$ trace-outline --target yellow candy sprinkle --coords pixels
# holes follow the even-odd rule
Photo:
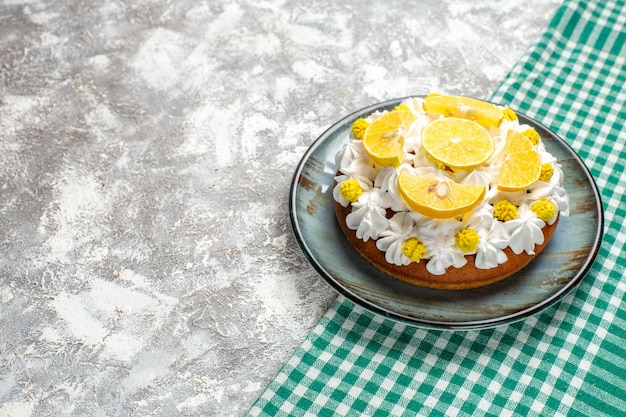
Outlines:
[[[457,233],[455,237],[455,244],[464,252],[471,252],[475,250],[478,246],[480,238],[478,234],[475,230],[469,229],[463,229]]]
[[[347,200],[351,202],[356,202],[362,194],[363,190],[359,183],[356,179],[349,179],[340,184],[340,192],[343,197]]]
[[[528,129],[521,133],[529,138],[533,144],[533,145],[537,146],[540,140],[540,137],[537,131],[533,128]]]
[[[504,119],[509,121],[513,121],[517,119],[517,116],[515,112],[511,109],[507,107],[502,110],[503,112],[503,117]]]
[[[497,202],[494,206],[493,216],[497,219],[503,221],[513,220],[513,219],[517,218],[517,207],[513,204],[507,200],[504,199]]]
[[[351,129],[354,135],[354,138],[358,140],[362,140],[365,131],[369,125],[369,124],[365,119],[361,118],[358,118],[352,125],[352,129]]]
[[[403,254],[412,261],[419,262],[425,254],[426,250],[425,246],[419,239],[415,238],[411,238],[406,240],[403,246]]]
[[[550,163],[546,163],[542,164],[541,169],[540,180],[546,182],[550,181],[552,177],[554,172],[554,168],[552,164]]]
[[[545,222],[553,218],[556,213],[556,205],[551,200],[543,199],[536,202],[531,205],[531,210],[535,213],[537,217]]]

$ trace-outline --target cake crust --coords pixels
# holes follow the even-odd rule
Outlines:
[[[367,260],[379,270],[399,280],[418,286],[446,290],[460,290],[480,287],[500,281],[520,270],[533,260],[548,244],[557,226],[559,218],[552,224],[547,224],[543,227],[544,243],[535,246],[533,255],[523,252],[518,255],[514,254],[510,247],[505,248],[504,252],[507,256],[508,260],[494,268],[488,269],[480,269],[475,266],[475,255],[466,255],[467,262],[462,268],[449,267],[443,275],[434,275],[426,269],[427,259],[419,262],[413,262],[408,265],[400,266],[388,263],[385,259],[385,254],[377,248],[375,240],[371,239],[365,242],[356,236],[356,231],[349,229],[346,223],[346,217],[351,211],[351,206],[344,207],[334,200],[335,211],[338,222],[349,243]]]
[[[397,279],[417,286],[448,290],[460,290],[485,286],[507,278],[529,264],[550,243],[561,216],[569,213],[568,195],[562,185],[564,174],[555,158],[542,143],[541,136],[533,127],[520,122],[515,112],[509,108],[465,97],[432,93],[424,98],[417,97],[405,99],[391,110],[379,110],[353,122],[348,143],[335,155],[336,169],[333,191],[334,206],[339,225],[350,244],[376,268]]]

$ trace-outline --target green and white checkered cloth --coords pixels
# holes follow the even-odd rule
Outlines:
[[[567,1],[560,7],[540,40],[514,68],[492,98],[497,102],[505,102],[554,129],[577,151],[594,175],[604,203],[606,228],[604,240],[594,265],[579,287],[559,303],[540,314],[510,325],[482,331],[454,332],[424,330],[398,323],[366,311],[340,296],[252,407],[250,416],[390,416],[411,415],[570,416],[626,416],[626,313],[624,268],[626,264],[624,219],[626,214],[625,184],[626,150],[626,3],[622,1]]]

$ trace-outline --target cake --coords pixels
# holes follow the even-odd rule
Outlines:
[[[568,195],[563,186],[564,173],[556,159],[546,148],[539,133],[531,126],[522,123],[510,108],[467,97],[431,94],[424,98],[414,97],[406,99],[393,109],[378,110],[353,122],[348,143],[336,154],[336,174],[334,178],[333,197],[337,220],[349,243],[375,267],[393,277],[417,286],[449,290],[469,289],[490,284],[508,277],[523,268],[544,249],[552,237],[561,216],[567,216],[569,211]]]

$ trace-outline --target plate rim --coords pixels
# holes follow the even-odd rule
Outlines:
[[[514,323],[539,313],[560,301],[575,288],[579,285],[592,267],[602,244],[604,232],[604,210],[600,192],[591,172],[577,152],[562,138],[555,132],[537,120],[514,109],[517,116],[546,131],[575,158],[585,177],[594,195],[594,200],[598,214],[597,227],[591,249],[584,262],[574,276],[555,293],[529,307],[524,308],[512,313],[492,318],[461,321],[446,321],[418,318],[385,309],[351,291],[340,283],[313,254],[301,232],[297,216],[297,193],[303,172],[311,156],[328,138],[348,121],[362,115],[394,106],[406,99],[416,97],[425,97],[421,95],[413,95],[386,100],[363,107],[339,119],[322,132],[306,150],[297,165],[293,175],[289,191],[289,213],[291,228],[301,251],[309,263],[324,280],[337,292],[355,304],[371,312],[401,323],[421,328],[440,330],[474,330],[497,327]],[[497,105],[501,104],[488,100],[483,100]]]

